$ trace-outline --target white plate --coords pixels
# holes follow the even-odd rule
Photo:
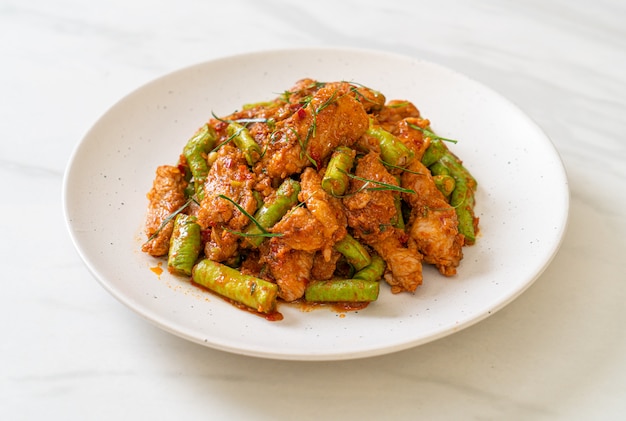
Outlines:
[[[98,281],[115,297],[149,321],[174,334],[203,345],[235,353],[268,358],[299,360],[338,360],[378,355],[405,349],[454,333],[487,317],[517,297],[541,274],[558,250],[566,226],[569,202],[567,179],[559,157],[549,139],[526,115],[504,98],[480,84],[446,68],[417,59],[371,51],[331,49],[308,49],[265,52],[229,57],[189,67],[157,79],[126,96],[101,117],[77,147],[69,163],[64,183],[64,205],[68,226],[78,252]],[[160,277],[151,270],[158,262],[141,252],[143,218],[155,169],[159,164],[174,164],[187,139],[213,112],[224,116],[246,103],[271,99],[304,76],[324,81],[345,80],[361,83],[382,91],[388,99],[407,99],[414,102],[439,135],[460,140],[451,146],[478,180],[477,209],[482,231],[476,245],[464,249],[465,257],[455,278],[444,278],[430,268],[424,270],[424,284],[413,294],[391,295],[384,284],[378,301],[361,311],[343,314],[326,309],[304,312],[293,306],[281,305],[284,321],[270,322],[235,308],[216,297],[164,272]]]

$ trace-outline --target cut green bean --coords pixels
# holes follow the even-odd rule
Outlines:
[[[373,124],[373,119],[370,119],[370,123],[366,134],[377,139],[379,144],[383,161],[393,166],[404,167],[408,164],[413,157],[413,152],[397,138],[392,134],[381,127]]]
[[[438,161],[428,167],[432,175],[450,175],[450,172],[447,166]]]
[[[474,193],[476,186],[476,181],[458,162],[454,157],[446,155],[440,159],[441,163],[447,166],[455,182],[455,187],[450,196],[450,205],[454,207],[457,214],[459,225],[459,232],[465,236],[466,244],[474,244],[476,239],[474,207],[475,203]]]
[[[278,292],[278,285],[253,276],[241,274],[238,270],[210,260],[211,259],[203,259],[194,266],[192,273],[192,280],[196,283],[203,286],[216,293],[231,300],[254,310],[260,313],[271,313],[275,311],[276,307]]]
[[[421,162],[430,169],[433,174],[442,175],[450,175],[454,180],[454,187],[449,196],[450,203],[455,209],[459,225],[459,232],[464,235],[466,244],[474,244],[476,239],[474,206],[475,202],[474,194],[477,188],[477,181],[463,165],[461,161],[452,153],[444,143],[441,138],[433,137],[430,144],[423,155]],[[438,184],[437,188],[445,191],[449,190],[449,187],[444,188]],[[435,180],[436,184],[445,180]]]
[[[196,217],[181,213],[175,216],[174,227],[170,242],[167,267],[169,272],[173,274],[189,276],[202,248],[201,229],[200,225],[196,221]]]
[[[189,139],[183,150],[183,154],[194,180],[194,191],[199,201],[203,199],[204,193],[204,186],[209,170],[209,166],[207,160],[207,155],[214,147],[217,137],[216,133],[212,126],[205,124]]]
[[[259,145],[251,135],[247,128],[235,122],[232,122],[228,124],[227,130],[229,137],[232,137],[234,143],[242,152],[249,166],[254,165],[260,158],[262,154],[261,148]]]
[[[475,192],[477,187],[477,182],[476,180],[467,169],[463,166],[461,162],[455,155],[449,152],[440,159],[440,162],[446,166],[449,170],[451,175],[456,179],[461,176],[465,181],[468,187],[473,192]]]
[[[464,235],[466,244],[474,244],[476,238],[474,224],[473,201],[473,196],[464,181],[456,182],[456,186],[450,197],[450,203],[455,209],[459,224],[458,228],[460,233]]]
[[[336,280],[315,281],[310,283],[305,290],[305,300],[311,302],[371,302],[377,300],[379,293],[380,283],[376,281],[372,281],[360,279],[340,279]]]
[[[468,186],[474,191],[477,187],[477,183],[475,179],[467,169],[463,165],[460,159],[457,158],[448,148],[440,138],[434,138],[426,150],[422,158],[422,163],[430,169],[433,174],[443,174],[444,169],[442,167],[447,168],[447,174],[451,176],[453,170],[458,175],[462,175],[465,179]],[[446,163],[442,162],[442,158],[445,158]]]
[[[450,171],[448,167],[441,162],[437,161],[429,167],[429,169],[432,175],[433,181],[438,190],[443,194],[447,200],[454,189],[456,185],[454,178],[450,175]]]
[[[430,140],[430,144],[423,154],[421,161],[424,166],[429,167],[434,164],[442,158],[448,151],[446,145],[439,138],[435,138]]]
[[[338,146],[331,156],[330,160],[321,183],[322,188],[328,193],[334,196],[340,196],[344,194],[349,184],[349,179],[348,175],[353,165],[356,151],[346,146]]]
[[[346,236],[341,240],[335,243],[334,248],[343,255],[350,264],[358,271],[368,266],[371,262],[371,256],[364,246],[350,235],[346,233]]]
[[[298,195],[301,189],[299,182],[288,178],[279,187],[273,196],[257,210],[254,216],[260,227],[256,224],[249,224],[245,231],[247,241],[254,246],[258,247],[265,239],[262,235],[264,230],[268,230],[280,220],[292,207],[298,203]]]
[[[354,279],[360,279],[366,281],[376,281],[380,280],[384,273],[386,266],[385,261],[378,254],[374,253],[371,257],[371,263],[367,266],[356,273],[351,277]]]
[[[456,183],[453,177],[449,175],[445,175],[433,175],[433,180],[435,185],[440,192],[447,198],[448,198],[455,189]]]

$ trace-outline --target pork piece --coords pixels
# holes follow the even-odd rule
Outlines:
[[[334,83],[325,85],[316,91],[312,97],[308,98],[304,104],[288,118],[277,123],[275,131],[269,136],[264,145],[265,153],[255,168],[255,173],[264,173],[271,178],[278,178],[283,179],[292,174],[300,172],[305,167],[315,163],[319,168],[327,156],[339,145],[352,145],[368,128],[368,117],[361,103],[354,98],[354,94],[347,83]]]
[[[314,253],[305,251],[285,248],[274,248],[275,244],[270,243],[268,248],[269,250],[264,257],[272,277],[278,286],[278,296],[282,299],[288,302],[295,301],[303,296],[308,283],[313,262]]]
[[[284,92],[281,96],[284,99],[292,106],[292,111],[296,110],[311,97],[322,87],[327,84],[310,78],[304,78],[299,80],[288,90]]]
[[[343,203],[346,210],[348,225],[354,229],[355,237],[363,239],[367,243],[378,241],[394,233],[391,229],[392,221],[397,217],[394,199],[394,192],[387,190],[370,190],[381,186],[372,182],[368,182],[357,179],[351,179],[348,193],[343,199]],[[382,163],[379,153],[371,152],[357,161],[355,172],[356,176],[363,179],[376,181],[395,186],[399,185],[396,178],[389,173]]]
[[[399,194],[388,190],[371,191],[363,188],[366,182],[354,178],[350,184],[350,193],[343,200],[347,215],[348,225],[353,228],[355,237],[372,247],[387,263],[385,279],[392,288],[392,292],[413,291],[422,283],[422,258],[415,248],[409,248],[405,245],[406,241],[406,236],[403,231],[393,227],[392,223],[397,216],[394,201],[394,194]],[[381,161],[378,153],[371,152],[358,161],[355,172],[356,176],[364,179],[377,181],[396,186],[398,185],[397,179],[388,172]],[[370,187],[381,187],[372,183]]]
[[[422,132],[412,127],[412,126],[419,127],[424,129],[428,128],[429,123],[428,120],[424,120],[419,118],[407,118],[398,122],[392,129],[396,137],[414,153],[413,160],[421,161],[422,158],[425,151],[430,145],[430,139],[424,136]]]
[[[424,261],[435,265],[441,274],[448,276],[456,275],[456,270],[463,256],[462,249],[464,242],[464,236],[458,232],[458,222],[455,210],[448,203],[441,192],[436,188],[429,170],[418,160],[414,160],[409,164],[408,171],[404,172],[401,179],[402,187],[414,190],[416,194],[404,194],[404,200],[409,203],[412,209],[407,228],[410,237],[410,241],[424,255]]]
[[[321,233],[324,239],[322,247],[322,256],[326,261],[330,260],[334,244],[345,237],[347,221],[340,199],[334,197],[330,195],[322,188],[321,183],[322,176],[312,168],[308,167],[303,172],[300,179],[301,191],[299,194],[299,200],[304,203],[314,218],[321,223]]]
[[[422,118],[419,111],[414,104],[408,101],[392,100],[387,103],[382,109],[374,114],[376,120],[381,127],[394,135],[413,151],[414,155],[414,159],[421,159],[425,149],[429,146],[430,142],[424,137],[422,132],[411,127],[411,125],[419,127],[427,130],[430,124],[429,120]],[[364,139],[359,142],[367,141],[369,139]]]
[[[422,256],[414,247],[405,245],[399,240],[404,236],[400,235],[393,235],[376,242],[370,244],[375,251],[386,261],[387,267],[385,271],[384,278],[391,287],[391,293],[399,293],[404,291],[413,292],[423,282],[422,267]]]
[[[279,287],[279,296],[286,301],[292,301],[302,297],[307,284],[311,277],[314,253],[323,247],[325,241],[322,232],[322,224],[316,219],[311,214],[306,208],[298,207],[287,213],[277,224],[272,227],[271,232],[281,234],[281,236],[273,237],[261,245],[262,259],[268,266],[271,275]]]
[[[280,234],[280,236],[271,238],[271,241],[287,248],[314,252],[321,249],[324,245],[325,240],[323,224],[315,218],[309,210],[303,207],[296,207],[290,211],[278,222],[272,227],[270,231],[276,234]]]
[[[375,116],[380,125],[386,130],[395,134],[394,126],[396,128],[397,123],[407,118],[420,118],[420,111],[416,108],[414,104],[409,101],[401,100],[391,100],[379,112],[375,113]]]
[[[204,230],[211,230],[211,235],[205,246],[205,254],[212,260],[220,262],[232,257],[237,251],[239,237],[223,228],[227,228],[233,231],[240,231],[250,222],[248,217],[239,210],[229,201],[219,196],[224,195],[237,203],[250,214],[254,214],[257,207],[257,201],[253,195],[252,188],[256,182],[254,176],[250,171],[242,154],[237,148],[229,144],[221,147],[217,157],[210,169],[204,188],[205,195],[197,212],[198,222]]]
[[[423,137],[422,132],[410,127],[408,123],[423,128],[427,128],[430,123],[428,120],[420,118],[419,110],[411,103],[406,101],[391,101],[380,110],[372,114],[375,126],[378,125],[384,130],[394,135],[414,152],[414,159],[420,159],[428,145]],[[355,147],[358,150],[363,150],[380,152],[380,143],[379,139],[366,133],[356,142]]]
[[[303,207],[297,207],[290,211],[271,228],[270,232],[281,235],[277,237],[273,237],[263,243],[261,247],[262,261],[267,264],[271,277],[278,286],[278,296],[286,301],[294,301],[303,296],[306,287],[311,277],[311,270],[315,253],[323,247],[325,239],[322,233],[323,229],[322,223],[315,219],[309,210]]]
[[[173,220],[166,224],[163,228],[159,230],[163,222],[173,213],[183,206],[186,201],[185,190],[187,183],[182,172],[177,167],[173,166],[164,165],[158,167],[156,171],[156,175],[151,189],[147,195],[149,201],[145,224],[145,232],[149,240],[142,247],[142,251],[156,257],[166,255],[169,250],[169,245],[174,226]]]
[[[210,231],[210,235],[205,244],[204,250],[207,258],[217,262],[224,262],[236,255],[239,247],[239,237],[231,232],[218,225],[211,228]]]
[[[321,250],[314,254],[313,265],[311,269],[311,280],[328,280],[332,278],[336,271],[337,267],[337,263],[342,256],[339,252],[332,250],[329,256],[325,256]]]

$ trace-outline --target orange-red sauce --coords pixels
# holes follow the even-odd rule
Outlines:
[[[157,265],[158,266],[150,267],[150,270],[158,276],[159,276],[163,273],[162,262],[158,262]]]

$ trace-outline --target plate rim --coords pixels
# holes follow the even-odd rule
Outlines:
[[[272,49],[223,56],[182,67],[154,78],[132,90],[111,105],[93,123],[73,149],[64,172],[62,191],[63,214],[68,231],[75,249],[91,274],[101,286],[119,301],[149,322],[170,333],[199,344],[224,351],[242,355],[282,360],[317,361],[344,360],[382,355],[415,347],[450,335],[473,325],[498,312],[520,296],[543,274],[557,254],[563,242],[569,223],[570,202],[571,198],[566,168],[556,147],[544,130],[515,103],[492,88],[458,71],[434,62],[401,54],[361,48],[327,47],[306,47],[302,48]],[[343,52],[349,54],[362,54],[388,57],[394,59],[425,64],[462,78],[489,92],[508,104],[531,126],[544,137],[558,161],[558,168],[564,181],[563,214],[561,228],[555,237],[557,241],[550,253],[544,256],[540,270],[520,288],[509,294],[495,306],[491,306],[491,311],[482,313],[464,321],[453,329],[441,330],[435,334],[389,346],[348,353],[342,352],[289,354],[271,353],[263,350],[243,349],[213,342],[207,343],[172,328],[159,317],[152,316],[132,305],[131,300],[116,289],[97,268],[92,259],[84,249],[71,222],[70,185],[72,172],[75,171],[76,161],[91,134],[96,128],[99,122],[125,100],[154,84],[178,73],[234,59],[238,60],[277,54],[288,54],[295,52],[314,52],[321,54]]]

